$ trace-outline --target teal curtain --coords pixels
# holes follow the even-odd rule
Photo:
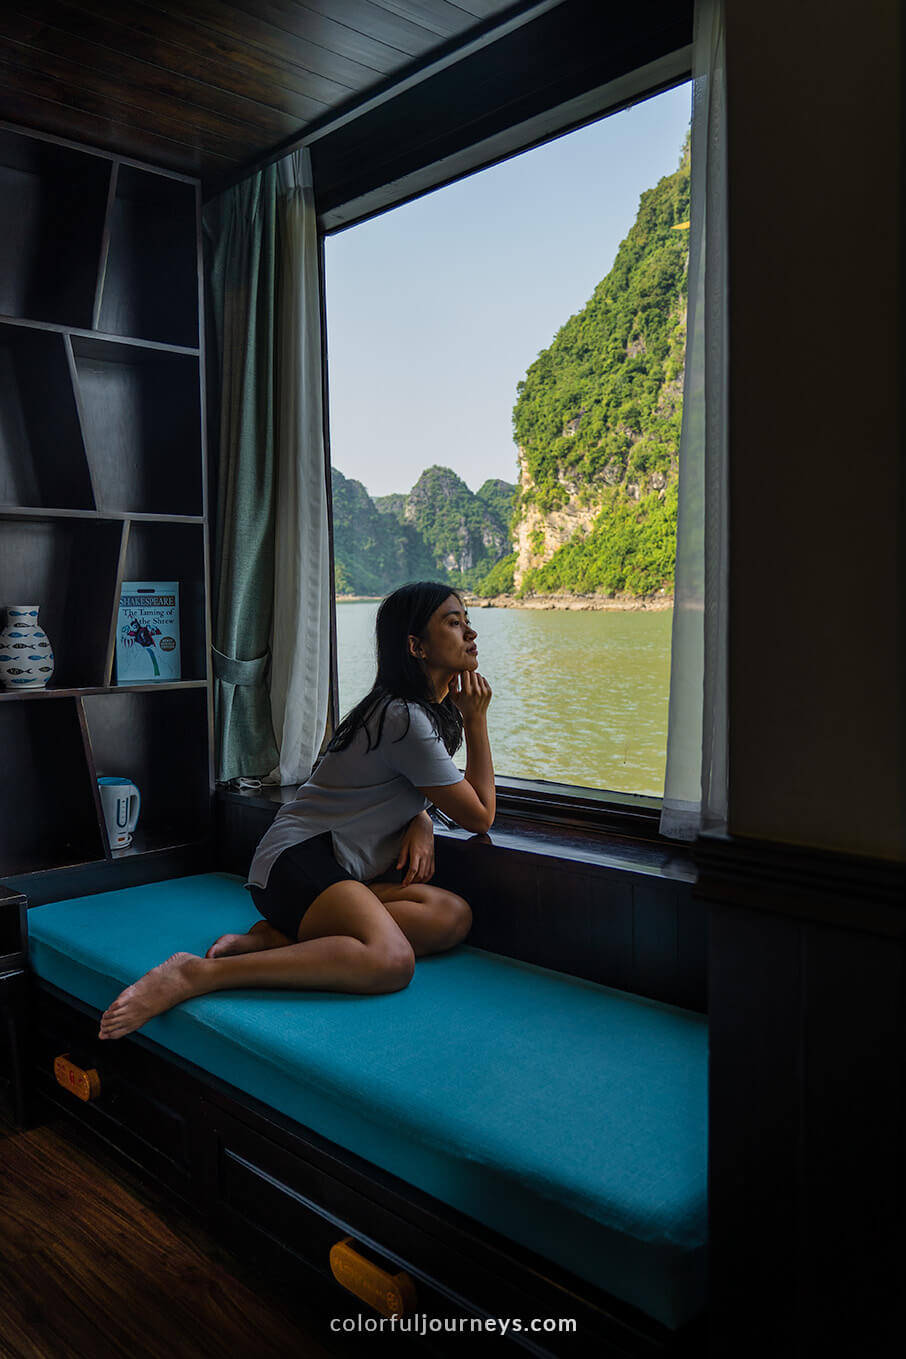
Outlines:
[[[274,604],[274,560],[277,460],[275,383],[278,171],[273,165],[223,193],[204,208],[204,227],[207,258],[209,345],[208,380],[209,444],[216,504],[213,526],[212,567],[214,705],[217,779],[222,782],[238,776],[264,776],[278,761],[268,688],[269,650]]]

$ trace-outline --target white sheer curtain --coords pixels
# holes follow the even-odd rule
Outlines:
[[[703,830],[725,831],[727,819],[728,725],[727,694],[727,438],[728,348],[726,95],[724,20],[724,0],[697,0],[694,19],[690,242],[684,404],[679,463],[679,501],[667,758],[661,832],[676,839],[692,840]]]
[[[321,315],[317,228],[309,151],[302,149],[280,161],[277,220],[278,248],[275,385],[277,447],[279,451],[276,493],[275,583],[270,694],[273,724],[280,760],[264,781],[284,785],[305,781],[320,750],[328,713],[330,612],[329,557],[322,399]]]

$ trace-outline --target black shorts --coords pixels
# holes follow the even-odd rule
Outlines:
[[[292,941],[297,939],[299,926],[306,911],[318,895],[336,882],[357,880],[342,867],[334,856],[331,837],[329,830],[283,850],[272,864],[265,888],[251,886],[250,891],[255,906],[266,921]],[[392,868],[380,875],[381,881],[401,882],[405,871]]]
[[[329,831],[284,849],[270,867],[266,888],[251,886],[250,892],[256,908],[266,921],[293,941],[297,939],[299,926],[307,909],[319,894],[336,882],[355,880],[338,862],[333,853],[331,836]]]

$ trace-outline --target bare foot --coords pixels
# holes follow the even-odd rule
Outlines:
[[[263,920],[253,926],[247,934],[226,934],[217,939],[206,952],[205,957],[209,959],[255,952],[288,945],[293,941]]]
[[[112,1039],[119,1038],[137,1029],[153,1017],[169,1009],[194,995],[199,994],[197,963],[202,962],[196,955],[182,952],[175,954],[122,991],[101,1017],[99,1039]]]

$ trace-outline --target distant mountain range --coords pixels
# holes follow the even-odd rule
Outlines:
[[[475,494],[450,468],[433,466],[424,471],[409,492],[371,498],[362,482],[346,478],[335,468],[332,474],[336,593],[382,595],[411,579],[440,579],[463,588],[473,588],[509,550],[509,523],[516,486],[497,480],[487,480]]]

